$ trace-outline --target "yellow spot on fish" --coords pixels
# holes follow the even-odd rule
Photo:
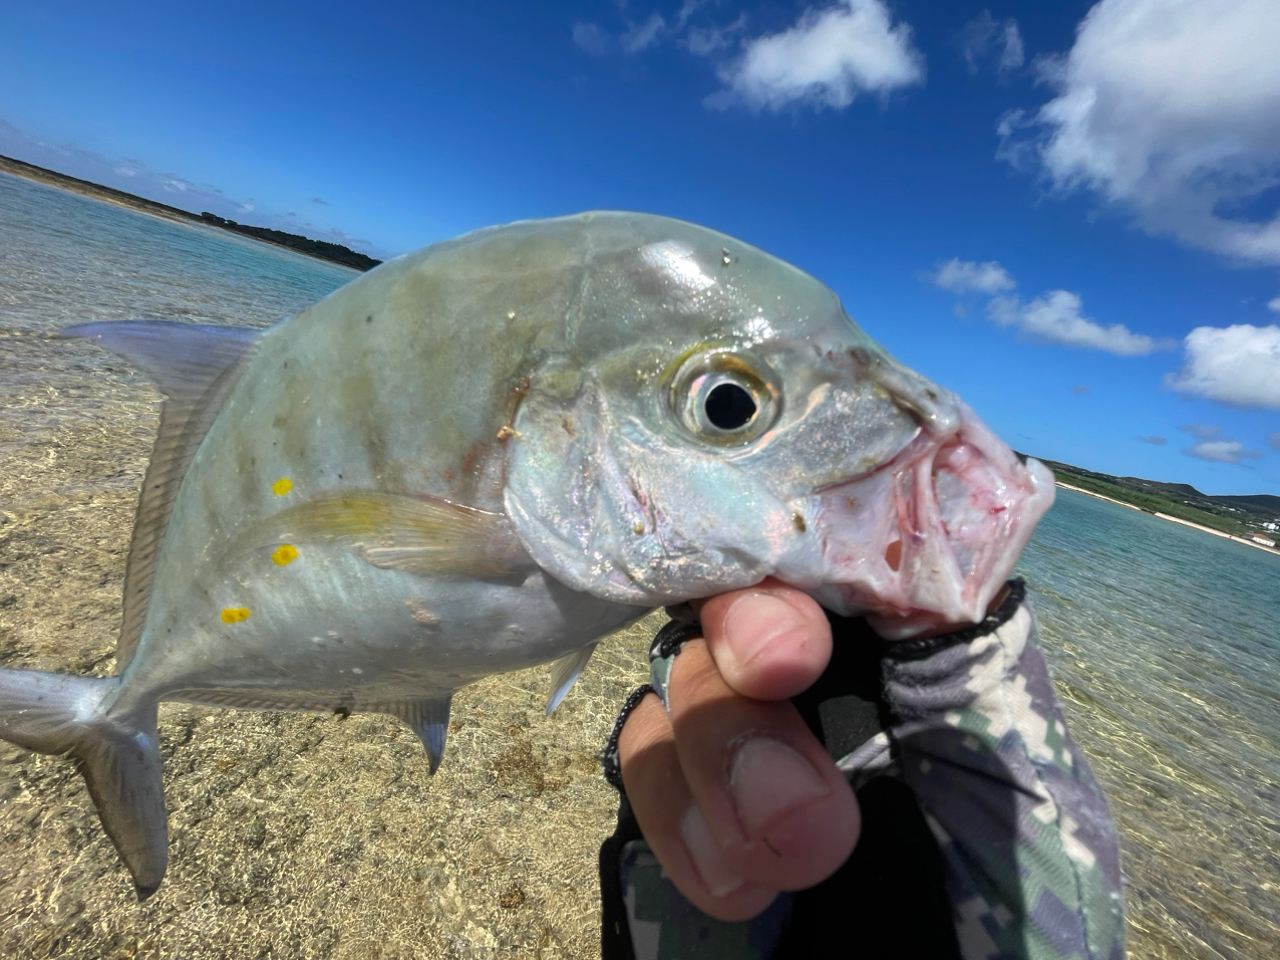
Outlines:
[[[520,436],[518,432],[508,425],[502,425],[496,433],[496,439],[500,441],[505,441],[514,437],[518,437]]]
[[[250,616],[250,612],[248,608],[242,607],[229,607],[223,609],[221,613],[221,620],[228,624],[240,622],[247,620]]]
[[[289,478],[285,477],[281,477],[272,484],[272,492],[278,496],[283,496],[289,493],[292,488],[292,484]]]
[[[282,545],[272,553],[272,560],[278,565],[283,566],[287,565],[297,558],[298,554],[296,547],[287,543]]]

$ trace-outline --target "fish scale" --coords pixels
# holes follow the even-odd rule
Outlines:
[[[887,637],[979,618],[1052,499],[1051,477],[1035,460],[1022,463],[955,396],[895,363],[849,319],[833,292],[801,271],[730,237],[683,222],[642,214],[596,213],[485,229],[389,262],[266,331],[153,322],[95,323],[64,331],[119,353],[149,374],[167,398],[130,548],[116,678],[89,678],[0,669],[0,736],[31,750],[75,756],[103,822],[143,897],[159,886],[167,865],[167,829],[155,724],[157,702],[173,700],[240,708],[380,712],[400,717],[418,733],[435,769],[442,758],[452,692],[486,675],[557,660],[547,712],[566,695],[600,638],[655,608],[778,577],[842,614],[863,614]]]

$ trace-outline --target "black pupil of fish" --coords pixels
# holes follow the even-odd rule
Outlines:
[[[720,430],[730,431],[739,429],[751,422],[757,411],[757,404],[749,391],[734,383],[722,383],[713,388],[708,394],[705,401],[705,411],[708,421]]]

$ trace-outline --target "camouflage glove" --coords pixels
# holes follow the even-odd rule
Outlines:
[[[1083,756],[1068,736],[1038,645],[1022,582],[1015,581],[1001,606],[976,627],[935,637],[885,644],[860,620],[830,617],[836,641],[832,663],[816,684],[792,702],[855,787],[862,812],[862,836],[852,856],[834,876],[809,890],[781,895],[763,914],[741,925],[711,919],[686,901],[663,875],[622,796],[618,829],[602,846],[603,957],[671,960],[682,957],[753,958],[827,955],[835,944],[874,955],[975,960],[1056,960],[1124,957],[1117,839],[1106,804]],[[682,643],[700,632],[689,623],[672,622],[659,633],[651,650],[651,682],[628,697],[602,759],[608,780],[622,791],[616,744],[627,715],[651,689],[663,697],[669,668]]]

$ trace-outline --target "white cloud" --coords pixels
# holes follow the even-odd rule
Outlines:
[[[705,5],[706,0],[685,0],[680,9],[677,13],[673,27],[674,31],[679,32],[683,30],[693,14],[697,12],[701,7]]]
[[[747,21],[746,13],[742,13],[734,22],[723,26],[713,25],[702,27],[690,27],[682,42],[686,49],[693,55],[709,57],[731,46],[734,37],[745,29]]]
[[[1078,25],[1076,42],[1064,59],[1047,61],[1041,73],[1058,87],[1058,95],[1031,117],[1018,111],[1001,120],[1002,157],[1016,163],[1032,159],[1058,189],[1087,188],[1132,212],[1146,230],[1173,234],[1185,242],[1253,262],[1280,263],[1280,212],[1272,189],[1280,183],[1280,4],[1274,0],[1101,0]]]
[[[958,294],[978,292],[989,296],[986,311],[989,318],[1000,325],[1014,327],[1027,338],[1043,342],[1096,349],[1122,356],[1144,355],[1159,350],[1172,348],[1176,342],[1134,333],[1120,323],[1105,327],[1081,314],[1082,301],[1079,295],[1065,290],[1052,290],[1027,303],[1011,292],[1016,286],[1014,279],[997,261],[977,262],[954,258],[936,264],[928,279],[937,286]],[[956,304],[957,316],[965,316],[961,305]],[[1074,392],[1087,392],[1087,388],[1072,388]]]
[[[1008,19],[1001,24],[992,17],[989,11],[984,9],[980,15],[963,26],[957,37],[962,56],[971,74],[978,73],[979,62],[998,46],[1001,50],[997,66],[998,72],[1003,74],[1022,66],[1025,61],[1025,48],[1016,20]]]
[[[930,278],[935,285],[955,293],[978,292],[994,295],[1003,291],[1012,290],[1015,286],[1014,280],[997,261],[982,262],[962,261],[957,258],[953,258],[947,261],[938,263]]]
[[[1206,424],[1185,424],[1178,428],[1201,441],[1184,450],[1187,455],[1210,461],[1236,464],[1245,459],[1262,459],[1263,452],[1247,449],[1243,443],[1224,436],[1219,426]]]
[[[1163,446],[1168,442],[1166,437],[1157,435],[1150,435],[1148,436],[1141,436],[1137,438],[1142,442],[1154,445]]]
[[[1185,337],[1185,362],[1181,371],[1165,376],[1166,386],[1185,395],[1205,398],[1234,406],[1280,409],[1280,326],[1257,327],[1244,324],[1224,328],[1198,327]]]
[[[1220,426],[1205,424],[1184,424],[1178,428],[1187,433],[1200,440],[1213,440],[1222,439],[1222,430]]]
[[[628,55],[638,54],[659,44],[664,36],[670,31],[665,19],[660,13],[655,12],[642,22],[627,21],[626,26],[616,37],[594,22],[576,21],[571,28],[572,38],[578,46],[591,56],[603,57],[617,50]],[[690,3],[681,8],[677,15],[676,31],[682,30],[688,18],[700,4]]]
[[[1183,452],[1189,455],[1203,460],[1233,464],[1239,464],[1245,459],[1261,459],[1264,455],[1258,451],[1247,449],[1243,443],[1233,440],[1216,440],[1197,443]]]
[[[1053,290],[1025,304],[1013,295],[995,297],[988,303],[988,315],[998,324],[1016,327],[1021,333],[1035,340],[1074,347],[1092,348],[1122,356],[1142,355],[1173,346],[1171,342],[1132,332],[1119,323],[1106,327],[1081,315],[1082,301],[1078,294],[1063,290]]]
[[[1280,432],[1268,434],[1268,443],[1271,448],[1278,453],[1280,453]]]
[[[998,67],[1001,72],[1006,72],[1022,66],[1025,61],[1025,48],[1016,20],[1008,19],[1003,26],[1002,35],[1003,49]]]
[[[1274,312],[1280,313],[1280,295],[1279,295],[1267,303],[1268,309]]]
[[[707,100],[709,106],[726,106],[739,100],[756,109],[780,110],[794,102],[840,110],[850,105],[860,92],[887,94],[896,89],[924,81],[923,57],[911,44],[911,27],[901,23],[895,25],[883,0],[843,0],[837,5],[820,11],[809,7],[792,28],[746,41],[742,55],[718,71],[727,89]]]
[[[579,21],[572,25],[572,37],[575,43],[586,52],[593,56],[604,56],[610,49],[610,37],[600,26],[594,23]]]
[[[632,54],[640,52],[655,44],[666,29],[665,19],[655,11],[644,23],[636,24],[630,24],[628,28],[619,38],[621,48],[625,53]]]

